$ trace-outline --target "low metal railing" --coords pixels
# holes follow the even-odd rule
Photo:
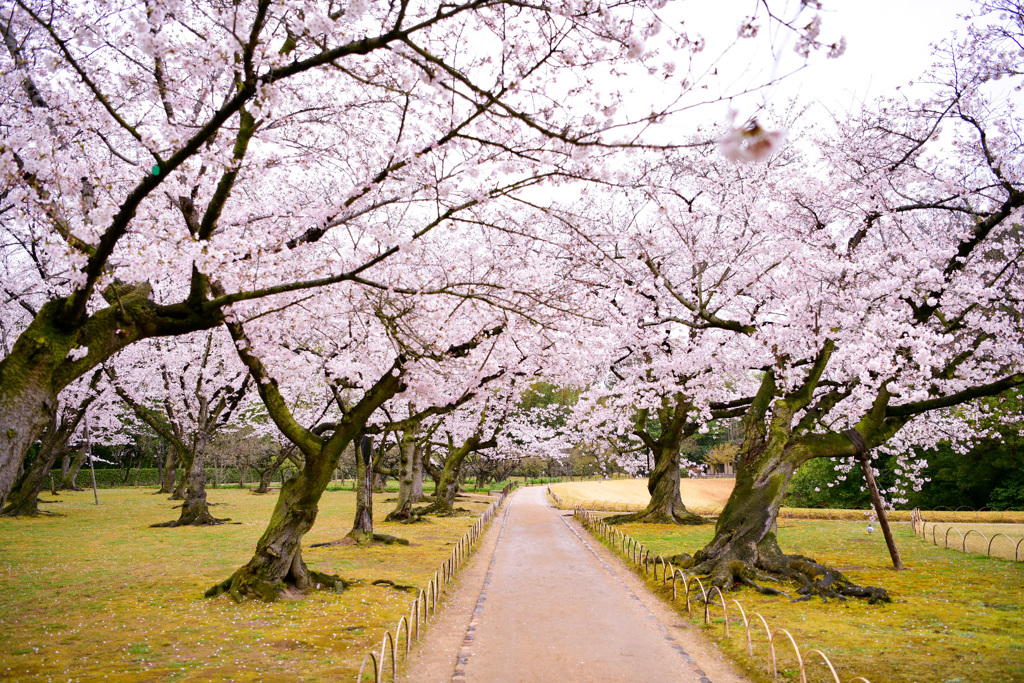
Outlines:
[[[997,532],[990,537],[976,529],[968,529],[965,533],[958,528],[943,522],[931,522],[925,521],[919,509],[913,509],[911,519],[911,523],[914,533],[924,539],[929,540],[929,525],[931,525],[930,539],[935,546],[940,546],[939,532],[941,528],[942,547],[963,552],[970,552],[967,547],[968,540],[973,534],[980,538],[985,548],[985,555],[992,557],[992,547],[996,540],[1002,538],[1008,542],[1007,553],[1012,549],[1012,557],[1005,555],[996,555],[996,557],[1020,562],[1024,557],[1024,538],[1015,539],[1002,532]],[[955,543],[956,539],[954,536],[954,545],[950,545],[950,535],[953,531],[960,538],[959,548]]]
[[[734,599],[727,601],[721,590],[715,585],[708,589],[698,577],[681,571],[660,555],[652,557],[650,551],[641,543],[619,529],[607,524],[597,514],[578,506],[574,510],[574,516],[591,533],[626,557],[640,571],[647,575],[653,574],[654,581],[658,581],[658,569],[661,565],[661,585],[668,592],[667,584],[671,578],[671,599],[673,604],[678,600],[679,586],[683,589],[686,612],[692,612],[691,591],[704,605],[704,625],[711,626],[711,609],[721,606],[725,637],[730,638],[730,617],[729,603],[735,605],[737,615],[735,621],[744,625],[748,656],[754,658],[754,642],[751,630],[761,630],[768,644],[768,670],[774,678],[778,678],[776,642],[782,634],[791,646],[799,668],[800,683],[807,683],[807,664],[813,656],[821,659],[831,675],[833,683],[843,683],[833,664],[821,650],[813,648],[801,650],[792,634],[784,628],[772,629],[766,619],[759,613],[752,613],[749,618],[740,601]],[[865,677],[855,676],[847,683],[871,683]]]
[[[405,656],[409,654],[413,642],[419,642],[423,630],[437,613],[437,604],[441,595],[450,584],[458,571],[470,557],[487,526],[505,501],[508,494],[519,485],[514,483],[506,486],[498,497],[456,544],[450,557],[444,562],[424,588],[420,590],[411,605],[409,618],[401,617],[392,634],[391,629],[385,632],[381,642],[380,652],[372,651],[364,655],[356,680],[362,682],[367,662],[371,662],[374,683],[384,681],[385,667],[390,652],[391,681],[397,681],[398,663],[398,646],[404,630],[405,638]]]

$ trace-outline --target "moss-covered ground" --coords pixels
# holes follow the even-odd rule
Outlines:
[[[232,524],[200,528],[152,529],[148,525],[178,517],[165,495],[154,495],[155,489],[102,489],[99,506],[94,505],[92,492],[65,492],[42,508],[60,514],[30,519],[0,518],[0,680],[237,681],[305,681],[354,679],[363,657],[407,611],[416,594],[370,583],[383,578],[400,585],[424,587],[477,516],[456,516],[413,525],[386,524],[381,519],[392,508],[393,493],[375,496],[375,526],[379,532],[410,539],[411,545],[306,547],[310,544],[341,539],[351,527],[355,503],[352,492],[328,491],[322,499],[318,521],[304,541],[304,557],[310,567],[362,582],[341,594],[317,592],[300,601],[236,604],[228,598],[205,599],[202,592],[247,562],[271,514],[276,494],[258,496],[239,489],[210,490],[214,516],[231,518]],[[481,496],[457,504],[479,514],[489,502]]]
[[[1024,681],[1024,564],[941,549],[913,535],[909,524],[896,524],[894,532],[907,571],[894,572],[884,541],[877,529],[869,536],[864,522],[783,519],[779,522],[778,537],[784,551],[807,555],[841,569],[854,583],[886,587],[894,602],[872,606],[861,600],[793,602],[786,598],[762,596],[748,589],[726,594],[728,599],[738,598],[748,613],[762,613],[772,627],[790,630],[803,650],[814,648],[824,651],[836,666],[844,683],[859,675],[874,683],[1006,683]],[[713,537],[713,526],[684,527],[644,524],[620,525],[621,530],[648,546],[652,553],[668,555],[697,550]],[[710,632],[722,648],[738,662],[747,665],[758,680],[770,680],[765,674],[768,652],[763,636],[756,630],[754,659],[748,658],[742,626],[733,622],[731,639],[724,639],[721,608],[716,608]],[[780,674],[784,680],[799,680],[797,664],[791,646],[778,644]],[[831,675],[817,659],[808,669],[808,681],[832,681]],[[703,609],[696,609],[690,616],[695,623],[703,624]],[[685,615],[684,601],[675,603]]]

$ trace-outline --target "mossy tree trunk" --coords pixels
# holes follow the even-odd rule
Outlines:
[[[95,390],[101,375],[97,370],[92,377],[86,397],[79,405],[69,405],[65,404],[51,415],[39,441],[39,449],[34,461],[21,478],[16,489],[8,496],[6,505],[1,514],[13,516],[33,516],[39,514],[38,497],[46,483],[47,478],[58,459],[70,451],[69,443],[79,427],[90,405],[97,397]]]
[[[84,444],[77,449],[69,465],[63,473],[61,482],[58,488],[61,490],[70,490],[79,491],[84,490],[77,483],[77,476],[87,457],[87,450]]]
[[[157,494],[173,494],[175,490],[175,482],[177,469],[182,460],[178,453],[178,449],[172,445],[168,447],[164,465],[161,471],[160,489]]]
[[[815,360],[803,385],[788,394],[778,388],[773,370],[765,373],[758,392],[745,415],[743,440],[737,460],[736,485],[717,523],[714,538],[691,558],[684,556],[675,557],[676,564],[695,573],[708,576],[712,585],[725,589],[744,584],[766,594],[780,594],[784,583],[795,582],[798,593],[806,597],[817,595],[827,598],[864,597],[873,603],[890,599],[882,588],[856,586],[839,572],[804,556],[784,554],[773,531],[790,480],[798,467],[812,458],[850,456],[857,450],[848,435],[835,433],[815,434],[817,415],[842,399],[843,394],[830,392],[813,404],[814,392],[835,345],[827,341]],[[883,390],[875,407],[857,424],[856,432],[870,440],[886,440],[906,421],[895,419],[885,422],[884,411],[888,396]],[[779,588],[763,585],[774,582]]]
[[[6,504],[1,513],[6,516],[35,516],[39,514],[38,497],[45,485],[47,476],[62,453],[61,438],[56,420],[52,420],[44,432],[40,440],[40,446],[32,463],[26,470],[9,496]]]
[[[207,597],[227,592],[238,602],[248,597],[271,601],[290,594],[301,593],[313,588],[342,590],[346,584],[341,577],[310,571],[301,557],[301,540],[315,523],[320,498],[328,485],[346,447],[362,434],[370,417],[381,405],[404,389],[402,374],[404,358],[400,356],[343,416],[332,428],[331,436],[325,437],[300,425],[293,417],[277,385],[259,358],[250,353],[251,346],[240,323],[229,323],[227,327],[236,343],[239,357],[246,366],[272,419],[280,430],[304,454],[303,465],[296,475],[284,482],[268,527],[258,542],[253,557],[230,577],[206,592]]]
[[[414,494],[417,456],[420,452],[419,445],[419,424],[418,422],[402,430],[399,444],[400,458],[398,475],[399,491],[395,507],[387,516],[387,521],[407,521],[412,515],[412,507],[414,503]],[[418,468],[420,477],[422,477],[422,465]],[[422,480],[419,489],[422,496]]]
[[[698,426],[689,416],[693,405],[681,394],[677,393],[671,397],[664,397],[658,413],[660,432],[656,438],[647,427],[647,411],[642,411],[635,433],[650,451],[654,464],[648,480],[648,488],[651,498],[645,510],[631,514],[614,516],[608,519],[608,523],[631,522],[643,522],[663,524],[702,524],[705,520],[687,510],[681,499],[680,486],[680,447],[683,440],[696,432]]]
[[[462,466],[471,452],[470,448],[474,440],[480,440],[475,435],[458,447],[450,444],[449,453],[443,464],[432,503],[417,513],[420,514],[428,514],[449,515],[454,512],[454,502],[459,490],[459,483]]]
[[[104,369],[121,400],[141,419],[168,443],[169,449],[183,465],[180,481],[172,496],[172,500],[184,500],[178,520],[152,525],[158,527],[201,526],[218,524],[226,520],[215,519],[210,513],[207,499],[205,465],[207,446],[217,432],[225,426],[247,391],[250,380],[248,374],[236,387],[237,377],[229,380],[208,395],[203,393],[202,384],[197,384],[195,395],[190,397],[194,402],[188,416],[179,415],[168,396],[160,408],[144,405],[135,400],[118,382],[117,374],[110,368]],[[202,367],[206,367],[211,358],[212,333],[208,336],[205,352],[201,359]],[[169,390],[172,383],[168,370],[163,368],[164,384]],[[166,483],[168,475],[166,466],[162,483]]]
[[[425,450],[422,441],[418,440],[413,451],[413,459],[411,471],[411,489],[409,495],[409,500],[411,504],[421,502],[424,498],[423,479]]]
[[[744,584],[766,594],[780,593],[787,583],[796,583],[796,592],[806,599],[816,594],[825,598],[863,597],[873,603],[891,599],[883,588],[856,586],[838,571],[805,556],[784,554],[773,531],[785,492],[794,473],[803,464],[814,458],[857,458],[890,440],[913,416],[1003,392],[1024,382],[1024,375],[1012,375],[950,395],[891,406],[892,397],[885,382],[875,391],[873,401],[851,428],[838,432],[827,429],[824,418],[850,395],[852,388],[833,384],[820,388],[821,378],[833,352],[835,342],[826,339],[815,358],[806,364],[806,376],[800,385],[788,392],[778,386],[774,370],[765,371],[756,396],[748,402],[743,421],[743,440],[737,460],[736,485],[716,525],[715,537],[693,556],[679,555],[671,559],[676,565],[709,578],[710,584],[725,589]],[[764,585],[774,582],[779,588]]]
[[[433,501],[426,507],[416,511],[418,515],[428,514],[449,515],[454,513],[454,502],[459,490],[463,465],[470,454],[497,446],[497,428],[491,437],[485,439],[483,432],[487,412],[482,410],[479,424],[475,433],[457,446],[451,434],[447,434],[446,443],[448,454],[439,475]]]
[[[177,468],[177,479],[169,500],[176,501],[183,501],[186,497],[188,482],[188,476],[191,471],[192,461],[192,455],[190,451],[183,449],[180,453],[180,467]]]
[[[274,476],[286,461],[292,459],[296,467],[301,467],[301,462],[294,458],[296,449],[294,444],[289,444],[281,447],[279,453],[263,467],[255,467],[259,478],[258,487],[252,492],[258,494],[263,494],[268,493],[270,485]]]
[[[356,507],[352,528],[345,537],[355,540],[359,544],[367,543],[373,540],[374,533],[373,524],[373,500],[374,478],[372,454],[373,450],[371,437],[365,435],[357,441],[356,456],[356,473],[355,477]]]
[[[180,516],[177,520],[151,525],[155,527],[203,526],[220,524],[229,520],[214,518],[210,513],[206,490],[205,458],[207,442],[200,432],[193,444],[193,452],[185,480],[186,488]]]

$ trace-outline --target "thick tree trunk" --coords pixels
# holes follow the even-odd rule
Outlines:
[[[279,453],[268,465],[266,469],[260,470],[256,470],[259,477],[259,482],[257,488],[252,492],[255,494],[265,494],[269,492],[269,487],[274,476],[295,449],[295,445],[290,445],[281,448]]]
[[[18,476],[21,465],[33,444],[39,439],[49,422],[54,416],[57,404],[56,394],[50,389],[53,369],[52,364],[30,363],[29,359],[36,353],[48,354],[53,351],[50,345],[41,340],[31,345],[31,349],[21,348],[29,345],[25,340],[30,334],[31,328],[20,337],[10,355],[0,361],[0,498],[5,498],[10,494]]]
[[[59,451],[52,442],[47,444],[45,440],[32,464],[25,473],[16,490],[12,491],[8,498],[6,506],[0,514],[7,516],[34,516],[39,514],[38,497],[46,483],[47,477],[56,462]]]
[[[228,579],[208,590],[206,596],[211,597],[227,592],[234,600],[241,602],[246,596],[271,602],[284,597],[295,597],[312,588],[343,590],[348,584],[340,577],[309,570],[302,558],[301,540],[314,524],[318,511],[318,502],[330,479],[330,475],[337,463],[337,457],[317,458],[308,457],[302,471],[284,483],[268,527],[258,542],[253,558]]]
[[[258,487],[252,492],[256,494],[264,494],[269,492],[269,487],[273,477],[277,470],[276,468],[266,470],[260,474]]]
[[[403,431],[400,442],[399,485],[399,492],[395,508],[387,517],[386,521],[408,521],[412,515],[414,491],[415,464],[418,440],[416,427],[412,427]],[[419,489],[422,495],[422,482]],[[422,465],[419,472],[422,477]]]
[[[185,500],[189,481],[189,477],[192,469],[193,454],[186,452],[179,453],[178,462],[183,467],[178,467],[178,480],[170,497],[170,500]]]
[[[211,597],[227,592],[237,601],[250,597],[267,601],[273,601],[283,597],[295,597],[312,588],[342,591],[348,584],[341,577],[308,570],[302,558],[301,539],[314,525],[318,511],[318,503],[332,476],[347,445],[352,442],[356,428],[360,429],[370,414],[366,413],[359,423],[343,425],[319,452],[306,451],[302,467],[298,474],[284,482],[268,527],[258,543],[253,558],[228,579],[208,590],[206,596]],[[396,378],[389,377],[385,386],[390,393],[382,393],[381,403],[395,394],[400,386]],[[280,457],[282,463],[292,449],[286,449]]]
[[[817,594],[824,598],[865,597],[872,603],[889,600],[888,594],[881,588],[856,586],[839,572],[802,555],[787,555],[781,549],[773,530],[788,484],[802,458],[778,442],[759,442],[753,450],[745,443],[739,457],[736,485],[717,523],[715,537],[692,557],[681,555],[670,559],[673,563],[696,574],[708,576],[711,585],[726,589],[745,584],[764,594],[787,594],[781,589],[784,582],[793,581],[797,586],[797,593],[807,598]],[[779,588],[764,586],[766,582],[777,583]]]
[[[426,507],[416,511],[416,515],[435,514],[442,516],[455,514],[454,503],[459,490],[459,484],[462,466],[468,455],[473,451],[468,441],[467,444],[451,453],[446,460],[438,478],[435,492],[432,503]]]
[[[374,536],[373,523],[373,503],[372,499],[374,474],[372,468],[372,443],[370,437],[364,436],[356,455],[356,510],[352,530],[345,536],[361,544],[372,541]]]
[[[330,438],[324,441],[314,433],[301,428],[291,415],[273,379],[269,378],[260,360],[240,348],[239,355],[256,381],[262,399],[276,424],[303,453],[303,464],[299,474],[284,483],[269,525],[258,543],[253,558],[229,578],[206,592],[208,598],[227,591],[237,602],[248,596],[270,601],[312,588],[342,589],[347,585],[341,577],[309,571],[302,558],[300,544],[303,537],[313,526],[318,512],[318,503],[340,461],[344,449],[361,433],[373,412],[405,387],[400,378],[401,358],[371,387],[357,404],[347,411]],[[245,340],[244,332],[238,324],[229,324],[228,328],[236,341]]]
[[[664,524],[700,524],[708,522],[701,517],[688,511],[681,499],[680,486],[680,455],[677,441],[655,449],[654,456],[655,464],[648,481],[648,488],[651,498],[645,510],[635,513],[608,518],[608,523],[629,522],[638,522]]]
[[[164,465],[161,472],[161,479],[160,488],[158,494],[174,494],[176,474],[180,459],[176,450],[173,445],[168,448]]]
[[[668,524],[700,524],[707,521],[688,511],[681,500],[680,485],[680,447],[683,440],[696,431],[698,425],[689,419],[690,403],[681,393],[670,397],[663,398],[658,414],[661,433],[656,440],[647,430],[647,410],[641,411],[636,435],[642,439],[654,460],[654,466],[648,481],[648,488],[651,498],[646,509],[637,513],[615,516],[608,519],[608,523],[637,522]]]
[[[155,527],[202,526],[220,524],[229,520],[214,518],[209,511],[205,486],[206,482],[205,463],[205,441],[200,440],[196,451],[191,458],[191,463],[185,480],[186,484],[185,496],[179,519],[169,522],[151,525]]]
[[[1,514],[16,516],[33,516],[39,514],[38,497],[58,459],[68,451],[68,443],[88,405],[88,400],[79,411],[63,409],[59,422],[55,411],[50,417],[40,439],[38,452],[32,464],[19,480],[16,487],[7,498],[7,503]]]
[[[421,444],[417,444],[413,451],[412,476],[412,482],[410,494],[410,502],[414,504],[420,502],[424,499],[423,483],[424,465],[424,450]]]
[[[84,489],[77,485],[77,476],[87,457],[87,450],[85,444],[81,444],[70,465],[63,475],[61,483],[59,487],[62,490],[70,490],[81,491]]]

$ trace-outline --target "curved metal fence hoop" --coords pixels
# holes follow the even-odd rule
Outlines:
[[[657,578],[658,562],[661,561],[663,569],[663,578],[662,582],[664,585],[664,578],[667,571],[667,563],[661,555],[657,555],[653,562],[653,575],[656,582]]]
[[[1021,545],[1024,544],[1024,539],[1022,539],[1016,543],[1014,556],[1015,562],[1020,560],[1019,554]]]
[[[365,665],[368,657],[372,662],[374,674],[374,682],[379,683],[379,679],[376,655],[372,652],[365,654],[357,676],[357,683],[362,681]]]
[[[863,683],[872,683],[865,678],[861,677],[858,676],[851,679],[850,679],[848,683],[855,683],[859,681]]]
[[[966,552],[966,540],[970,537],[972,533],[976,534],[982,537],[986,542],[989,541],[988,537],[979,531],[975,529],[969,529],[966,534],[962,536],[963,539],[962,544],[962,552]]]
[[[748,656],[752,657],[753,655],[752,644],[749,621],[741,604],[738,600],[732,598],[732,601],[739,610],[745,629],[748,648]]]
[[[803,659],[795,640],[791,634],[785,628],[778,628],[773,636],[781,632],[785,634],[789,639],[792,645],[797,658],[800,673],[801,683],[806,683],[806,677]]]
[[[725,599],[721,589],[717,586],[712,586],[708,593],[709,593],[708,598],[705,602],[705,624],[709,624],[710,599],[715,591],[718,593],[723,611],[723,617],[725,636],[728,638],[730,634],[728,619],[728,613]]]
[[[701,581],[698,577],[694,576],[688,579],[686,583],[686,597],[687,611],[690,612],[690,587],[695,580],[700,588],[705,606],[707,605],[708,599],[707,593]],[[707,609],[705,609],[705,626],[708,622],[707,615]]]
[[[1005,538],[1013,545],[1015,550],[1016,550],[1016,545],[1014,545],[1014,540],[1010,537],[1003,533],[1000,532],[995,534],[989,542],[987,551],[987,555],[991,557],[991,548],[996,538],[1001,537]],[[1016,552],[1015,553],[1015,561],[1016,559]]]
[[[774,636],[765,618],[759,613],[755,613],[752,615],[759,618],[764,630],[769,645],[770,653],[770,658],[773,678],[777,678],[777,661],[774,643]]]
[[[672,598],[674,602],[677,598],[676,582],[678,576],[683,578],[684,586],[687,579],[687,575],[680,570],[674,568],[672,572]]]
[[[831,662],[825,654],[819,650],[815,649],[811,649],[806,652],[808,656],[814,653],[818,654],[822,658],[832,674],[833,675],[834,683],[842,683],[834,667]]]
[[[960,536],[963,541],[964,537],[963,534],[956,528],[951,526],[946,529],[945,536],[945,548],[949,548],[949,535],[950,531],[954,531]]]
[[[421,634],[419,615],[420,596],[423,592],[421,590],[413,602],[410,613],[410,627],[415,624],[415,638],[417,642],[419,641]]]
[[[397,657],[395,641],[394,637],[390,631],[386,631],[382,640],[381,652],[379,665],[379,679],[383,679],[383,668],[386,661],[385,654],[389,642],[391,646],[392,680],[397,682]]]
[[[438,587],[437,579],[436,578],[427,583],[427,612],[428,616],[427,623],[429,623],[429,617],[436,615],[436,607]]]
[[[403,615],[400,619],[396,627],[396,644],[401,638],[403,623],[405,628],[406,644],[405,654],[407,658],[411,649],[411,628],[408,620]]]

